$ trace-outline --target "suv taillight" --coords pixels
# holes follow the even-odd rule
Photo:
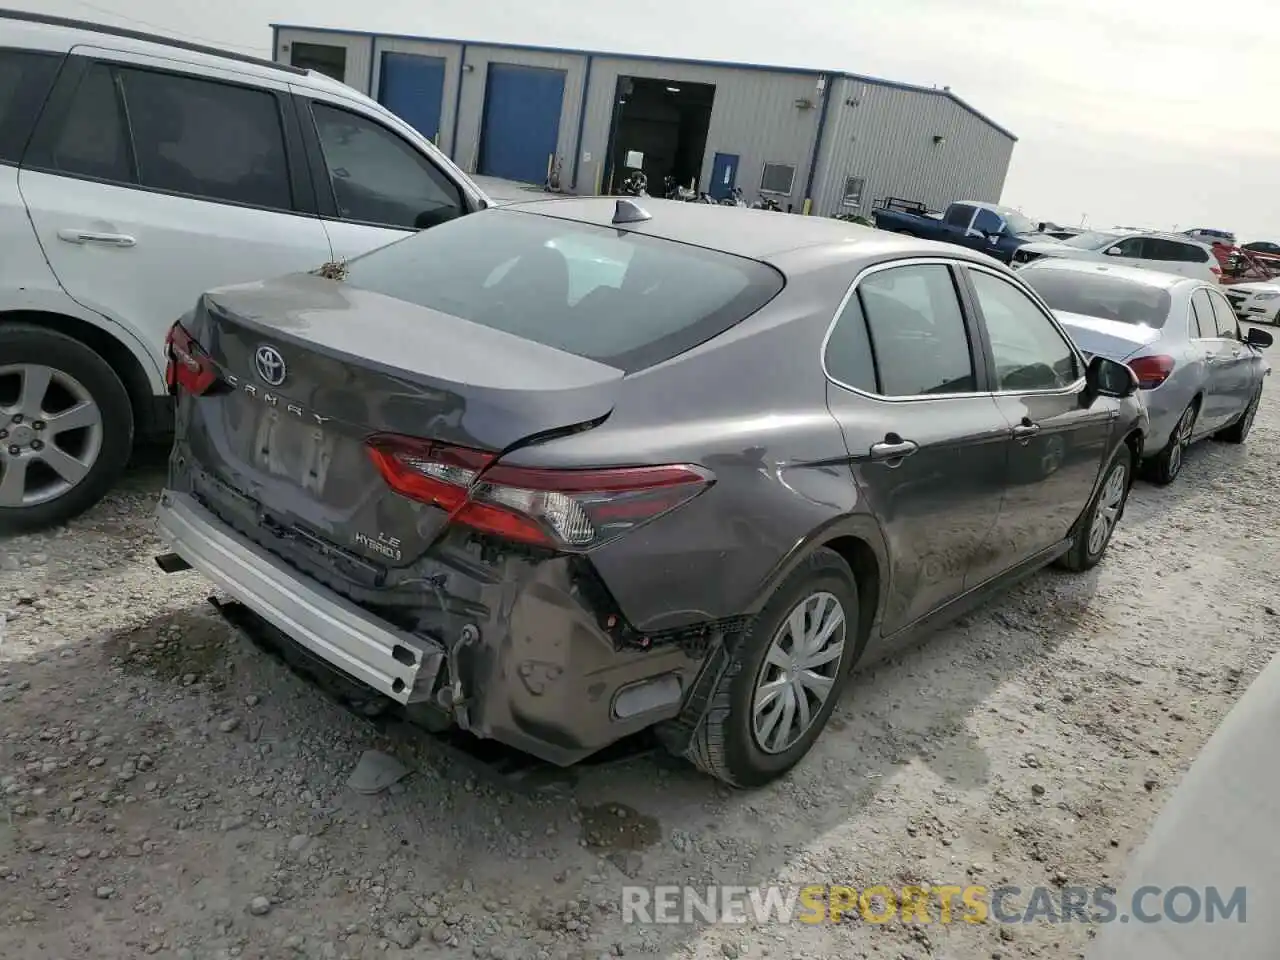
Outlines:
[[[217,380],[218,376],[211,360],[201,346],[180,323],[175,323],[170,329],[166,338],[166,381],[170,394],[174,394],[178,388],[197,396],[206,392]]]
[[[714,482],[714,475],[700,467],[688,464],[563,470],[495,465],[495,454],[405,437],[381,435],[368,439],[367,450],[385,481],[397,494],[447,510],[450,521],[504,539],[569,552],[584,552],[604,544],[692,500]]]
[[[1137,376],[1140,389],[1153,389],[1160,386],[1173,372],[1175,365],[1175,361],[1173,357],[1161,355],[1136,358],[1126,363]]]

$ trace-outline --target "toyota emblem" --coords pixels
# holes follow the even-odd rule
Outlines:
[[[287,371],[285,361],[277,349],[267,345],[262,345],[257,348],[255,356],[255,362],[258,374],[264,382],[271,386],[278,386],[284,382]]]

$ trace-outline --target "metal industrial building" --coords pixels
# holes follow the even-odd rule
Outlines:
[[[429,137],[465,169],[478,174],[557,187],[575,193],[607,193],[626,167],[642,166],[655,190],[669,172],[682,184],[720,196],[736,184],[750,203],[765,192],[787,209],[824,215],[868,213],[874,204],[890,197],[922,202],[937,210],[953,200],[999,201],[1016,137],[946,89],[921,87],[841,72],[686,60],[327,29],[273,24],[273,52],[277,61],[320,70],[377,99]]]

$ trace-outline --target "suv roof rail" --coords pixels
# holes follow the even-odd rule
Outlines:
[[[88,21],[30,12],[0,8],[0,19],[9,19],[96,32],[118,37],[144,41],[274,69],[296,75],[306,76],[307,70],[271,60],[166,36]]]

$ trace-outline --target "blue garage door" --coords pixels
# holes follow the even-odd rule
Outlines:
[[[565,76],[564,71],[492,62],[488,69],[484,116],[478,168],[481,174],[530,183],[542,183],[546,179],[549,159],[556,151],[562,110]]]
[[[379,98],[381,103],[428,138],[438,143],[441,116],[445,70],[445,60],[410,54],[386,52],[382,56]]]

